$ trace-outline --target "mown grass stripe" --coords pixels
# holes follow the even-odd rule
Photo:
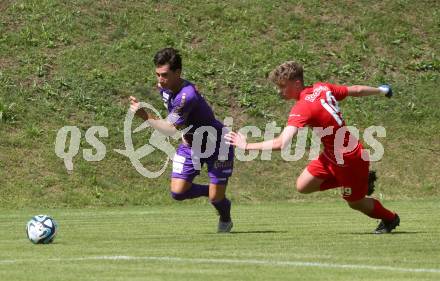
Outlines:
[[[312,267],[321,268],[342,269],[365,270],[388,271],[402,272],[419,273],[440,273],[440,269],[418,268],[408,268],[387,266],[371,265],[345,264],[328,263],[312,262],[292,261],[257,260],[251,259],[219,259],[197,258],[188,258],[164,256],[165,257],[143,256],[92,256],[90,257],[64,258],[50,258],[46,261],[58,261],[60,262],[75,261],[106,260],[119,261],[136,261],[141,260],[150,261],[173,262],[188,263],[192,264],[197,263],[235,264],[273,266]],[[0,264],[35,262],[33,259],[18,259],[16,260],[0,260]]]

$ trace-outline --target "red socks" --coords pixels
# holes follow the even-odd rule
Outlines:
[[[378,200],[374,199],[374,207],[372,212],[368,216],[372,218],[381,219],[385,220],[386,221],[390,221],[394,219],[396,214],[383,207],[381,203]]]

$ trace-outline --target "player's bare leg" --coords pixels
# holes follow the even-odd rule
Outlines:
[[[297,180],[296,187],[297,191],[304,194],[312,193],[318,191],[320,191],[320,187],[321,185],[324,181],[325,180],[314,176],[306,169],[304,169],[300,176],[299,176]]]
[[[230,215],[231,203],[225,196],[226,188],[226,184],[215,184],[211,183],[209,186],[209,198],[212,204],[217,210],[220,216],[218,226],[217,233],[226,233],[230,232],[233,226],[232,220]]]
[[[374,200],[373,198],[365,197],[362,199],[357,201],[349,202],[348,203],[349,207],[353,209],[361,212],[368,216],[369,215],[371,214],[374,208]]]
[[[209,186],[209,200],[212,202],[214,202],[222,200],[225,198],[226,189],[226,185],[219,184],[215,184],[211,183]]]
[[[377,200],[373,198],[368,197],[364,197],[363,199],[355,201],[347,202],[351,208],[359,211],[370,217],[374,218],[381,219],[380,223],[377,227],[374,232],[378,234],[391,232],[395,228],[399,225],[400,219],[398,215],[383,207],[381,203]],[[332,182],[325,182],[325,180],[314,176],[306,169],[304,170],[297,180],[297,188],[298,192],[306,194],[315,192],[323,189],[322,185],[328,183],[329,187],[324,187],[324,189],[329,188],[333,186]]]

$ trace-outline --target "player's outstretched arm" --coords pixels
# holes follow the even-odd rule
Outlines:
[[[240,133],[231,132],[225,135],[225,140],[226,138],[228,144],[232,145],[244,150],[280,150],[287,146],[292,138],[298,133],[298,128],[293,126],[287,126],[277,138],[271,140],[255,143],[247,143],[246,136]]]
[[[152,127],[156,129],[163,134],[167,136],[171,136],[175,135],[178,131],[173,124],[170,123],[165,120],[159,119],[154,118],[147,113],[144,109],[145,108],[139,108],[140,104],[140,102],[135,98],[137,97],[130,96],[129,100],[130,102],[130,110],[135,113],[136,116],[138,116],[149,123]]]
[[[374,95],[384,95],[389,98],[392,97],[393,93],[391,86],[387,85],[382,85],[376,88],[376,87],[365,86],[361,85],[356,85],[347,87],[348,89],[348,95],[351,96],[356,97],[360,97]]]

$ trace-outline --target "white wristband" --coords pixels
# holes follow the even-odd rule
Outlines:
[[[388,94],[390,89],[389,87],[382,86],[378,87],[378,88],[382,93],[386,95],[387,94]]]

